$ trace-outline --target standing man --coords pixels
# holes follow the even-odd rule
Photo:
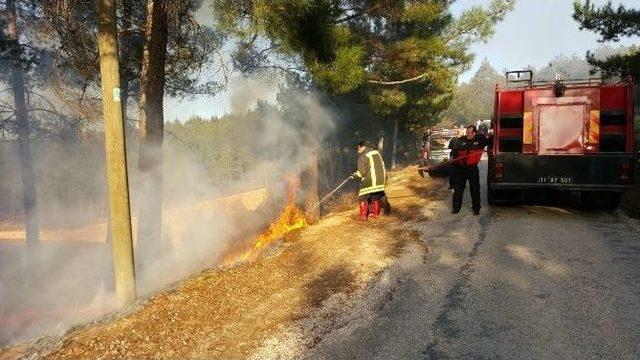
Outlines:
[[[371,149],[366,142],[362,141],[357,144],[358,159],[357,170],[352,177],[361,181],[358,200],[359,204],[359,220],[366,221],[369,214],[369,205],[371,205],[371,213],[374,218],[378,218],[381,211],[382,200],[385,195],[386,171],[384,162],[380,153],[376,150]]]
[[[481,206],[479,172],[478,165],[481,159],[485,147],[491,143],[491,139],[477,134],[477,128],[473,125],[466,126],[466,135],[457,139],[457,149],[454,166],[456,170],[456,178],[453,199],[453,203],[452,214],[458,214],[461,208],[464,190],[468,180],[470,189],[472,201],[472,207],[474,215],[479,215]]]

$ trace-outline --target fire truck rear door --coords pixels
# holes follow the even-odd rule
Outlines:
[[[534,112],[533,116],[534,128],[534,135],[537,139],[537,150],[539,155],[582,155],[585,151],[585,139],[587,126],[589,118],[589,99],[586,97],[565,97],[561,98],[538,98],[533,100],[533,104]]]

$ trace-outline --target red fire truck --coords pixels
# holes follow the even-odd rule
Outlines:
[[[534,82],[532,71],[515,71],[506,73],[506,88],[496,87],[493,124],[494,140],[489,158],[488,181],[488,199],[491,204],[517,201],[526,193],[558,191],[574,191],[580,194],[581,201],[584,207],[614,209],[619,205],[622,194],[630,187],[633,180],[634,146],[633,86],[630,81],[604,83],[597,79],[575,80],[557,80],[553,82]]]

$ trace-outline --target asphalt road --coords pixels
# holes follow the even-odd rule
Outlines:
[[[431,203],[424,211],[429,220],[417,225],[430,250],[427,259],[400,261],[384,275],[377,286],[385,289],[383,297],[375,290],[370,293],[378,299],[363,300],[352,320],[322,337],[313,348],[302,354],[305,358],[349,359],[640,359],[640,226],[618,212],[589,213],[560,207],[523,205],[514,207],[484,207],[479,217],[471,216],[470,199],[466,196],[463,211],[457,215],[450,215],[450,201]]]

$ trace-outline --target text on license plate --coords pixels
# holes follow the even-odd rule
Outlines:
[[[537,183],[547,184],[573,184],[575,179],[572,177],[550,176],[540,176],[542,177],[538,177]]]

